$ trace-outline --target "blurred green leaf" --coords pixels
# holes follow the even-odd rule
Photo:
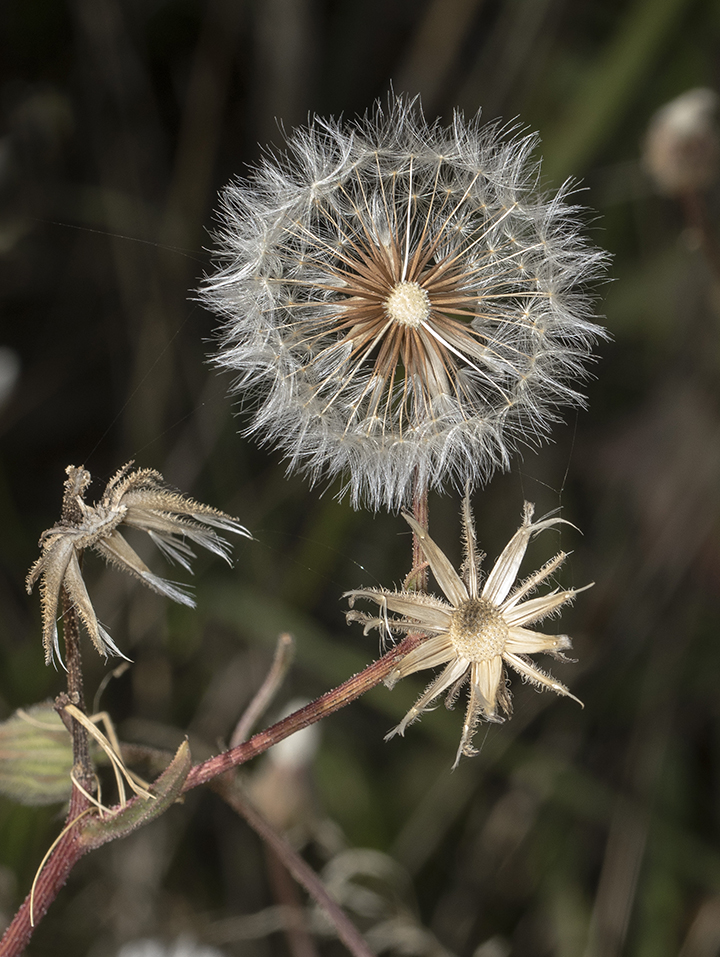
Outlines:
[[[596,60],[583,73],[563,115],[555,128],[550,128],[543,136],[543,171],[553,181],[563,180],[569,175],[580,176],[594,156],[609,140],[642,86],[642,79],[655,64],[682,16],[697,0],[635,0],[619,21],[616,31]]]
[[[0,793],[22,804],[29,805],[41,805],[57,803],[69,799],[71,788],[70,774],[73,766],[72,739],[51,702],[44,702],[24,710],[20,709],[0,725]]]

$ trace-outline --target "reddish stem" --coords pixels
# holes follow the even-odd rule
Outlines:
[[[193,767],[186,780],[182,791],[187,791],[209,781],[232,768],[244,763],[267,750],[275,744],[299,730],[310,725],[339,710],[381,682],[393,669],[398,659],[413,649],[421,639],[416,635],[409,635],[381,658],[336,688],[268,728],[256,734],[246,742],[221,754]]]
[[[67,821],[72,821],[80,817],[77,826],[72,827],[63,835],[39,874],[33,893],[28,894],[6,931],[0,943],[0,957],[19,957],[31,939],[34,929],[43,917],[67,880],[72,869],[88,849],[79,841],[82,829],[82,814],[90,806],[84,795],[73,787]]]
[[[358,674],[303,708],[255,735],[247,742],[195,766],[190,772],[184,784],[183,791],[199,786],[262,753],[275,744],[299,730],[316,722],[342,708],[381,682],[393,669],[398,659],[416,647],[421,639],[419,635],[408,635],[397,645]],[[19,957],[32,936],[34,927],[44,915],[66,881],[72,869],[88,848],[83,846],[80,840],[83,829],[82,819],[62,837],[43,867],[35,887],[33,907],[34,923],[30,918],[30,894],[24,901],[0,942],[0,957]],[[72,821],[89,808],[88,800],[74,787],[67,822]]]

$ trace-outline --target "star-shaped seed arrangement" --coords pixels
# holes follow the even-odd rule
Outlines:
[[[403,515],[417,537],[424,557],[447,600],[410,590],[391,591],[380,588],[359,589],[346,593],[352,607],[357,599],[376,601],[381,613],[376,616],[352,610],[346,614],[349,621],[362,621],[366,633],[373,627],[385,634],[419,633],[424,635],[420,644],[403,657],[384,682],[391,688],[402,678],[419,671],[445,666],[390,735],[401,734],[446,691],[448,708],[453,706],[464,684],[469,681],[468,703],[454,768],[462,755],[470,756],[476,753],[472,741],[480,720],[499,723],[511,712],[511,697],[506,681],[506,665],[518,673],[524,680],[580,701],[560,682],[537,666],[529,655],[544,652],[561,659],[572,643],[567,635],[548,635],[527,627],[555,613],[585,588],[563,590],[557,587],[540,597],[528,597],[565,561],[567,554],[561,551],[523,582],[516,579],[530,540],[540,532],[567,521],[556,516],[533,522],[534,506],[525,502],[522,525],[510,540],[483,582],[481,571],[482,555],[477,551],[475,529],[468,495],[463,502],[465,559],[460,575],[424,528],[409,513]],[[389,611],[402,617],[389,617]]]

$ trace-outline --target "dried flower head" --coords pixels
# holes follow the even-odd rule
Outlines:
[[[235,391],[254,390],[255,414],[249,431],[284,451],[291,469],[300,467],[314,479],[344,475],[354,505],[397,507],[409,503],[413,488],[473,485],[507,462],[517,439],[532,443],[547,433],[557,406],[583,402],[574,387],[599,328],[590,322],[592,308],[580,287],[600,273],[605,257],[581,238],[577,208],[567,204],[568,183],[552,198],[538,193],[539,164],[530,158],[539,140],[456,114],[449,128],[426,122],[417,99],[391,98],[389,106],[348,125],[320,119],[290,134],[286,155],[264,161],[248,180],[230,184],[223,194],[218,256],[222,267],[203,284],[202,299],[225,319],[218,364],[236,372]]]
[[[455,766],[462,755],[474,755],[472,740],[479,720],[501,723],[504,719],[498,712],[511,713],[511,698],[506,684],[505,665],[509,665],[526,680],[577,700],[562,683],[536,666],[526,655],[544,652],[562,660],[562,652],[572,647],[567,635],[546,635],[526,627],[551,615],[583,589],[553,590],[545,595],[527,600],[529,595],[563,563],[567,553],[560,552],[527,579],[514,585],[530,539],[539,532],[565,521],[555,516],[532,522],[533,506],[526,502],[522,524],[503,551],[481,587],[480,565],[484,556],[477,552],[474,526],[467,494],[463,506],[465,557],[462,578],[427,533],[410,515],[404,515],[417,537],[425,557],[447,600],[405,590],[361,589],[347,593],[352,607],[357,597],[377,602],[382,612],[379,618],[355,611],[348,612],[347,620],[363,622],[366,632],[374,626],[386,634],[420,632],[427,635],[421,644],[404,656],[385,681],[391,688],[402,678],[420,670],[445,665],[444,670],[429,686],[388,738],[401,733],[447,690],[446,706],[453,707],[462,686],[469,677],[469,699]],[[399,613],[401,618],[388,617],[387,611]]]
[[[40,576],[44,644],[47,663],[60,656],[57,623],[60,594],[64,588],[99,653],[124,656],[98,621],[82,577],[80,559],[85,548],[92,548],[107,561],[136,577],[153,590],[177,602],[194,607],[194,601],[185,588],[154,575],[119,531],[120,524],[145,531],[168,559],[191,571],[190,560],[194,555],[188,540],[229,561],[229,545],[214,529],[250,537],[249,532],[233,518],[164,486],[162,476],[152,469],[131,470],[132,461],[116,473],[107,485],[102,497],[95,505],[88,505],[83,499],[91,480],[90,473],[82,467],[68,466],[61,522],[42,533],[40,541],[42,553],[29,572],[26,583],[29,593]]]

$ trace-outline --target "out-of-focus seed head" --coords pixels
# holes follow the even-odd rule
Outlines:
[[[697,88],[686,92],[666,104],[655,113],[650,121],[644,146],[644,163],[658,190],[666,195],[675,196],[688,192],[706,189],[716,181],[720,172],[720,132],[719,117],[720,97],[712,89]]]
[[[300,468],[313,479],[343,475],[353,504],[395,508],[409,503],[413,488],[474,485],[508,462],[518,439],[532,444],[547,433],[559,405],[582,403],[575,386],[599,328],[591,322],[591,306],[582,286],[601,271],[605,257],[582,239],[577,208],[567,204],[568,184],[552,197],[538,192],[539,165],[531,158],[538,139],[456,114],[449,128],[425,120],[418,101],[391,97],[387,112],[379,106],[362,120],[344,124],[318,119],[289,136],[287,154],[264,161],[247,180],[231,184],[223,193],[218,249],[219,269],[203,284],[202,299],[224,319],[218,364],[235,372],[234,389],[253,404],[254,416],[249,431],[284,451],[291,469]]]

